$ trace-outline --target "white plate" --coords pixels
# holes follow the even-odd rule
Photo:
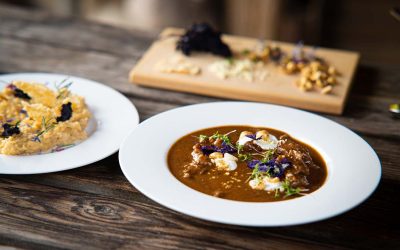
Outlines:
[[[348,129],[328,119],[307,112],[275,105],[240,102],[219,102],[195,105],[179,108],[159,114],[143,122],[129,135],[120,148],[119,157],[121,168],[128,180],[140,191],[153,200],[169,208],[198,218],[222,223],[251,226],[283,226],[307,223],[324,219],[340,214],[356,206],[366,199],[375,189],[379,182],[381,174],[380,162],[374,150],[360,137]],[[181,183],[170,173],[166,161],[167,154],[170,147],[177,139],[191,132],[202,129],[221,125],[239,125],[262,126],[281,130],[310,145],[320,152],[327,164],[328,174],[326,182],[320,189],[304,197],[278,202],[265,202],[259,203],[234,201],[213,197],[196,191]]]
[[[41,73],[22,73],[18,74],[10,74],[0,75],[0,88],[5,87],[7,82],[14,80],[20,80],[33,81],[41,83],[47,83],[49,88],[54,88],[54,83],[58,83],[68,77],[73,83],[70,88],[73,93],[84,97],[89,108],[93,116],[89,123],[87,130],[89,137],[85,140],[74,146],[58,152],[27,156],[12,156],[0,155],[0,174],[31,174],[46,173],[71,169],[89,164],[102,159],[116,152],[122,141],[139,122],[139,118],[137,110],[129,100],[121,94],[111,88],[99,83],[86,79],[64,75]]]

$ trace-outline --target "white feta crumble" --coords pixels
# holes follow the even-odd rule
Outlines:
[[[276,177],[274,178],[265,177],[261,179],[253,179],[249,181],[249,184],[251,188],[259,190],[272,191],[278,190],[283,193],[284,189],[281,181],[278,180],[280,179]]]
[[[237,163],[238,159],[234,156],[228,153],[225,153],[222,158],[222,154],[221,153],[217,154],[214,154],[214,153],[210,155],[211,160],[216,166],[219,170],[223,170],[232,171],[236,169],[237,167]]]
[[[242,131],[244,132],[240,132],[242,133],[240,134],[238,142],[236,142],[240,145],[243,145],[250,141],[254,140],[250,138],[245,135],[250,135],[253,133],[246,131]]]
[[[255,145],[256,144],[264,150],[268,150],[275,149],[277,147],[278,143],[278,139],[274,136],[270,134],[268,135],[268,140],[262,139],[258,140],[254,140]]]
[[[278,139],[273,135],[264,130],[262,130],[257,132],[255,136],[256,140],[249,137],[248,136],[253,134],[251,132],[245,131],[242,132],[239,137],[238,143],[239,145],[243,145],[251,141],[255,144],[262,148],[264,150],[268,150],[275,149],[278,145]]]

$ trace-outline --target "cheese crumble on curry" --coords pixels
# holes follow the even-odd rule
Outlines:
[[[11,155],[23,155],[47,152],[56,148],[65,147],[87,138],[87,134],[85,130],[91,116],[83,97],[78,96],[71,93],[68,88],[72,83],[66,79],[59,84],[55,92],[43,84],[20,81],[13,81],[0,92],[0,154]]]

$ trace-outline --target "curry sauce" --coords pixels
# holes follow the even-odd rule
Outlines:
[[[293,138],[281,131],[269,128],[242,126],[221,126],[195,131],[181,138],[173,144],[169,151],[167,160],[170,171],[179,181],[196,190],[209,195],[231,200],[255,202],[269,202],[286,200],[306,195],[313,192],[322,186],[327,176],[327,168],[324,160],[318,152],[310,146]]]

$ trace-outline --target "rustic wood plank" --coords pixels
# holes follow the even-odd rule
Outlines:
[[[65,243],[86,245],[90,242],[83,240],[72,241],[68,238],[78,233],[88,239],[97,241],[93,246],[112,247],[124,238],[124,244],[134,239],[138,244],[143,236],[169,238],[172,245],[186,243],[185,248],[200,248],[211,247],[206,243],[211,241],[214,247],[232,249],[236,247],[252,249],[257,246],[274,246],[273,239],[286,239],[325,244],[373,249],[394,246],[399,243],[397,236],[399,232],[398,226],[399,221],[398,217],[387,216],[390,210],[386,204],[399,202],[399,198],[395,193],[399,185],[391,182],[382,183],[381,188],[365,203],[359,207],[341,216],[321,222],[301,226],[274,228],[252,228],[222,225],[190,218],[162,207],[149,200],[140,201],[133,199],[122,199],[118,197],[88,194],[74,191],[66,191],[62,189],[22,182],[1,179],[0,184],[0,202],[1,206],[0,213],[2,224],[6,223],[9,228],[23,226],[22,232],[28,237],[36,238],[36,234],[42,235],[48,235],[49,239],[40,238],[38,242],[43,242],[47,245],[55,244],[66,247],[76,247],[80,245],[65,245]],[[247,243],[228,240],[235,235],[242,239],[246,239]],[[106,243],[101,236],[107,236],[116,239]],[[191,238],[191,243],[183,242],[179,237]],[[369,242],[362,239],[373,237],[375,241]],[[372,216],[374,220],[374,228],[370,227]],[[147,240],[145,244],[154,244]],[[48,232],[53,230],[57,232],[52,233]],[[217,229],[218,234],[213,233]]]
[[[272,249],[277,249],[281,247],[294,247],[295,249],[318,248],[329,245],[311,243],[303,240],[298,242],[290,241],[276,233],[261,232],[257,233],[256,229],[227,226],[222,227],[218,224],[191,219],[160,207],[156,204],[122,200],[113,197],[95,196],[77,192],[69,192],[40,185],[1,180],[0,185],[0,203],[2,207],[0,214],[2,225],[0,232],[15,240],[32,241],[47,247],[66,248],[79,248],[83,246],[87,249],[108,248],[127,248],[135,246],[142,248],[161,248],[174,249],[178,248],[191,249],[255,249],[251,246],[257,246],[261,248],[268,247]],[[246,240],[241,239],[246,233]],[[182,217],[177,220],[176,216]]]

